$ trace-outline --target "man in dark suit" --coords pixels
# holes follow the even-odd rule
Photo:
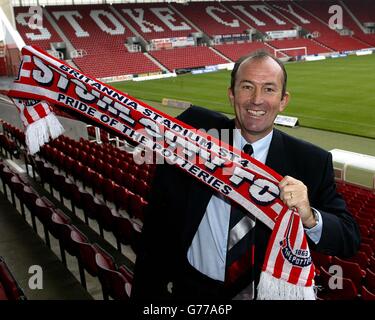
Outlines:
[[[252,156],[285,177],[279,184],[281,199],[287,206],[297,208],[304,226],[310,248],[331,255],[346,257],[354,255],[358,249],[360,241],[358,227],[351,215],[347,210],[343,199],[336,193],[331,154],[318,147],[290,136],[274,128],[273,123],[277,114],[285,109],[289,100],[289,94],[286,90],[287,74],[282,63],[265,52],[257,52],[239,60],[234,66],[228,96],[236,115],[235,120],[230,120],[221,114],[197,107],[193,107],[182,113],[178,118],[196,128],[205,129],[233,129],[228,142],[240,150],[247,144],[251,144]],[[152,191],[144,222],[142,240],[137,256],[132,295],[136,299],[252,299],[256,297],[256,286],[258,282],[271,230],[260,221],[256,221],[252,235],[255,248],[252,269],[253,277],[249,280],[232,287],[225,285],[226,262],[229,222],[232,203],[178,168],[168,165],[162,165],[157,168]]]

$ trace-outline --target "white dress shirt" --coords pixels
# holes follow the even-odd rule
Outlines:
[[[211,278],[217,280],[224,281],[225,275],[227,244],[228,233],[231,204],[225,197],[217,193],[211,197],[204,215],[187,253],[187,257],[190,264],[197,270]],[[273,134],[273,131],[268,135],[252,144],[254,152],[252,157],[265,164]],[[320,213],[314,209],[318,216],[318,224],[314,227],[309,229],[305,229],[306,233],[314,243],[318,243],[321,236],[323,222]],[[242,136],[239,129],[235,128],[233,146],[241,151],[247,142]]]

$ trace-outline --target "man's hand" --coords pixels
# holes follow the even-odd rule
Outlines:
[[[308,228],[314,227],[316,224],[316,220],[309,203],[307,187],[300,181],[294,178],[289,176],[285,176],[283,180],[279,184],[280,192],[280,197],[283,202],[290,208],[296,208],[300,215],[303,225]]]

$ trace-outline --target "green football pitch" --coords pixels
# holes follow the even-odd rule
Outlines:
[[[291,94],[291,101],[284,114],[298,117],[301,126],[356,135],[375,139],[375,55],[367,56],[350,56],[345,58],[329,59],[323,61],[290,63],[286,64],[288,75],[288,90]],[[154,106],[159,104],[163,98],[168,98],[182,100],[228,114],[234,114],[226,95],[230,77],[230,73],[226,71],[197,75],[187,74],[172,78],[148,81],[115,83],[114,86],[127,93]],[[171,107],[166,112],[176,115],[180,110],[173,111]]]

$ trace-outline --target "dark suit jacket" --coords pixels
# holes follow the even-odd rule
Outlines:
[[[148,208],[145,217],[141,244],[137,254],[132,296],[138,299],[161,299],[168,298],[167,285],[170,281],[177,287],[182,286],[183,280],[186,276],[184,272],[187,262],[187,253],[214,190],[210,188],[176,167],[169,165],[159,165],[156,171]],[[308,188],[310,205],[320,211],[323,221],[323,228],[321,238],[317,245],[309,241],[310,248],[327,254],[347,257],[355,254],[359,246],[359,234],[358,227],[353,218],[346,208],[345,202],[336,192],[331,154],[323,149],[290,136],[274,128],[274,133],[269,150],[266,165],[270,167],[283,176],[288,175],[302,181]],[[229,119],[222,115],[199,107],[192,107],[181,114],[178,118],[196,128],[211,129],[234,128],[234,121]],[[258,281],[271,230],[258,220],[255,231],[256,254],[255,259],[255,268],[256,282]],[[197,298],[199,291],[190,298]]]

